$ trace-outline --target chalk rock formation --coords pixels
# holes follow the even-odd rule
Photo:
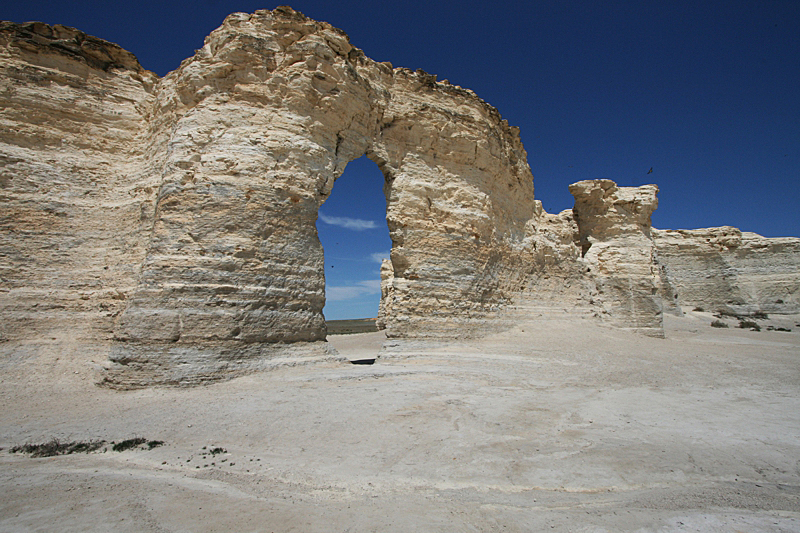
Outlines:
[[[311,357],[324,357],[324,282],[322,253],[315,227],[318,210],[348,162],[366,153],[384,172],[392,250],[392,312],[387,318],[389,336],[456,337],[473,328],[510,298],[522,259],[522,242],[533,205],[532,178],[518,132],[472,92],[425,74],[370,61],[341,31],[287,8],[232,15],[208,37],[202,50],[160,81],[117,47],[71,29],[41,25],[3,25],[4,121],[3,145],[5,193],[11,197],[5,215],[4,287],[29,296],[2,300],[14,323],[6,325],[6,337],[26,338],[28,332],[49,327],[71,329],[75,319],[43,312],[39,306],[51,293],[70,304],[55,303],[68,315],[78,307],[115,316],[124,297],[125,307],[116,323],[108,380],[124,387],[150,383],[189,383],[245,371],[276,355],[284,343],[305,344]],[[53,257],[51,251],[72,247]]]
[[[532,179],[517,132],[501,119],[497,111],[470,92],[435,80],[434,76],[374,63],[353,47],[341,31],[284,8],[249,15],[233,14],[206,40],[205,47],[159,84],[155,107],[162,116],[160,128],[170,131],[152,235],[139,285],[119,323],[117,334],[123,352],[140,343],[142,353],[151,353],[153,343],[230,341],[248,343],[315,341],[325,338],[322,254],[315,225],[318,210],[348,162],[365,153],[377,163],[386,177],[387,219],[392,240],[393,298],[388,334],[404,336],[457,336],[473,318],[503,302],[502,274],[514,264],[514,242],[521,239],[533,199]]]
[[[124,308],[127,295],[134,291],[152,227],[154,198],[159,181],[152,179],[158,164],[146,124],[152,113],[153,89],[159,78],[141,67],[134,56],[118,46],[67,27],[34,23],[24,24],[0,23],[0,244],[0,339],[11,341],[62,338],[78,341],[109,340],[115,318]]]
[[[387,259],[383,259],[381,265],[380,271],[381,281],[381,298],[379,304],[379,311],[376,321],[376,325],[379,330],[384,330],[387,326],[388,317],[392,315],[391,308],[394,297],[393,290],[394,275],[391,261]]]
[[[726,311],[743,315],[759,312],[770,313],[800,313],[800,238],[767,238],[730,227],[718,227],[693,230],[653,230],[652,234],[658,253],[658,259],[677,305],[690,310],[697,307],[710,311]]]
[[[657,187],[621,188],[606,179],[574,183],[575,208],[553,216],[535,200],[532,177],[518,131],[475,94],[431,75],[368,60],[342,31],[285,7],[229,16],[196,53],[163,79],[143,69],[132,55],[113,44],[60,25],[0,23],[0,315],[0,351],[7,353],[41,339],[78,343],[82,350],[108,354],[107,384],[120,387],[198,383],[282,364],[295,364],[335,357],[325,345],[323,254],[316,230],[317,214],[348,162],[366,154],[383,172],[392,250],[382,275],[381,323],[394,339],[449,339],[491,331],[553,310],[601,317],[609,323],[653,335],[661,335],[661,299],[667,297],[670,310],[687,303],[780,309],[797,308],[797,240],[766,240],[747,234],[708,238],[689,233],[651,232],[650,215],[656,206]],[[708,261],[721,265],[731,287],[699,282],[695,274]]]
[[[587,180],[570,185],[570,191],[575,198],[574,215],[577,225],[581,252],[589,274],[596,286],[595,302],[616,326],[638,330],[652,336],[663,336],[660,279],[654,253],[655,249],[651,234],[651,215],[657,206],[657,185],[648,185],[637,187],[618,187],[611,180]]]
[[[534,205],[534,216],[528,222],[523,246],[526,254],[524,263],[518,269],[517,288],[512,301],[495,319],[509,327],[539,317],[553,315],[597,315],[592,296],[597,291],[582,259],[578,239],[578,227],[571,209],[555,214],[549,214],[542,209],[541,203],[537,200]]]

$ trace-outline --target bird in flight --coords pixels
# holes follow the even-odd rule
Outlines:
[[[653,167],[651,167],[647,173],[648,174],[654,173],[653,172]]]

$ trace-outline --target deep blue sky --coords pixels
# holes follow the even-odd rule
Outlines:
[[[472,90],[497,108],[511,124],[520,127],[534,177],[536,195],[551,213],[573,206],[566,186],[581,179],[611,178],[621,185],[659,184],[661,190],[653,224],[660,228],[690,228],[731,225],[767,236],[800,236],[800,0],[641,1],[549,0],[517,2],[386,2],[296,0],[290,5],[312,18],[326,21],[348,32],[352,42],[374,60],[426,71]],[[190,2],[58,2],[52,1],[6,2],[0,17],[18,22],[33,20],[70,25],[116,43],[136,54],[143,66],[162,75],[177,67],[229,13],[276,7],[262,2],[201,0]],[[380,174],[367,163],[362,173],[347,171],[322,212],[330,216],[372,219],[382,216],[380,198],[365,197],[360,179],[380,181]],[[328,229],[349,242],[354,235],[365,238],[364,261],[386,247],[385,227],[357,231],[319,222],[327,256],[339,256],[324,239]],[[359,215],[354,209],[351,194],[362,194],[358,206],[371,208]],[[351,282],[367,281],[354,270]],[[339,194],[346,197],[339,208],[333,205]]]

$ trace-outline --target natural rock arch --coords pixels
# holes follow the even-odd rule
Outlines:
[[[532,177],[518,131],[473,93],[427,74],[372,61],[350,43],[345,33],[287,8],[232,15],[206,39],[204,47],[163,79],[143,69],[132,54],[113,44],[61,25],[0,23],[0,119],[0,182],[4,199],[0,221],[0,358],[56,349],[65,357],[108,356],[104,382],[118,387],[200,383],[273,366],[332,358],[325,339],[323,256],[315,225],[319,207],[348,162],[365,154],[383,171],[392,253],[383,271],[381,319],[394,346],[384,346],[384,355],[425,340],[447,339],[498,330],[553,314],[588,315],[648,335],[662,335],[662,307],[678,313],[681,305],[703,305],[740,312],[794,313],[800,311],[800,239],[767,239],[731,228],[661,232],[650,227],[650,216],[657,204],[657,186],[619,187],[609,180],[588,180],[571,185],[576,207],[556,215],[546,213],[534,198]]]
[[[207,39],[203,49],[160,82],[153,106],[165,116],[149,134],[160,140],[161,173],[152,230],[138,285],[117,325],[112,361],[124,363],[126,373],[176,366],[169,361],[196,360],[188,366],[204,375],[220,366],[230,367],[232,353],[275,351],[275,344],[325,340],[323,253],[315,229],[318,210],[347,163],[365,154],[384,172],[394,275],[392,313],[387,322],[390,337],[456,336],[508,298],[509,275],[515,277],[526,226],[533,214],[533,182],[518,134],[497,111],[470,92],[422,72],[399,69],[367,59],[339,30],[284,8],[247,15],[234,13]],[[198,370],[197,361],[216,361],[210,367]]]

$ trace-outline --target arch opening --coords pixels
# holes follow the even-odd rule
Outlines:
[[[392,245],[386,220],[386,196],[384,192],[384,177],[379,167],[364,155],[348,163],[336,181],[330,194],[319,208],[317,223],[317,230],[324,254],[325,290],[326,301],[323,314],[327,322],[336,321],[374,320],[377,316],[381,296],[380,271],[382,259],[388,259]],[[329,327],[329,333],[337,333],[336,328]]]

